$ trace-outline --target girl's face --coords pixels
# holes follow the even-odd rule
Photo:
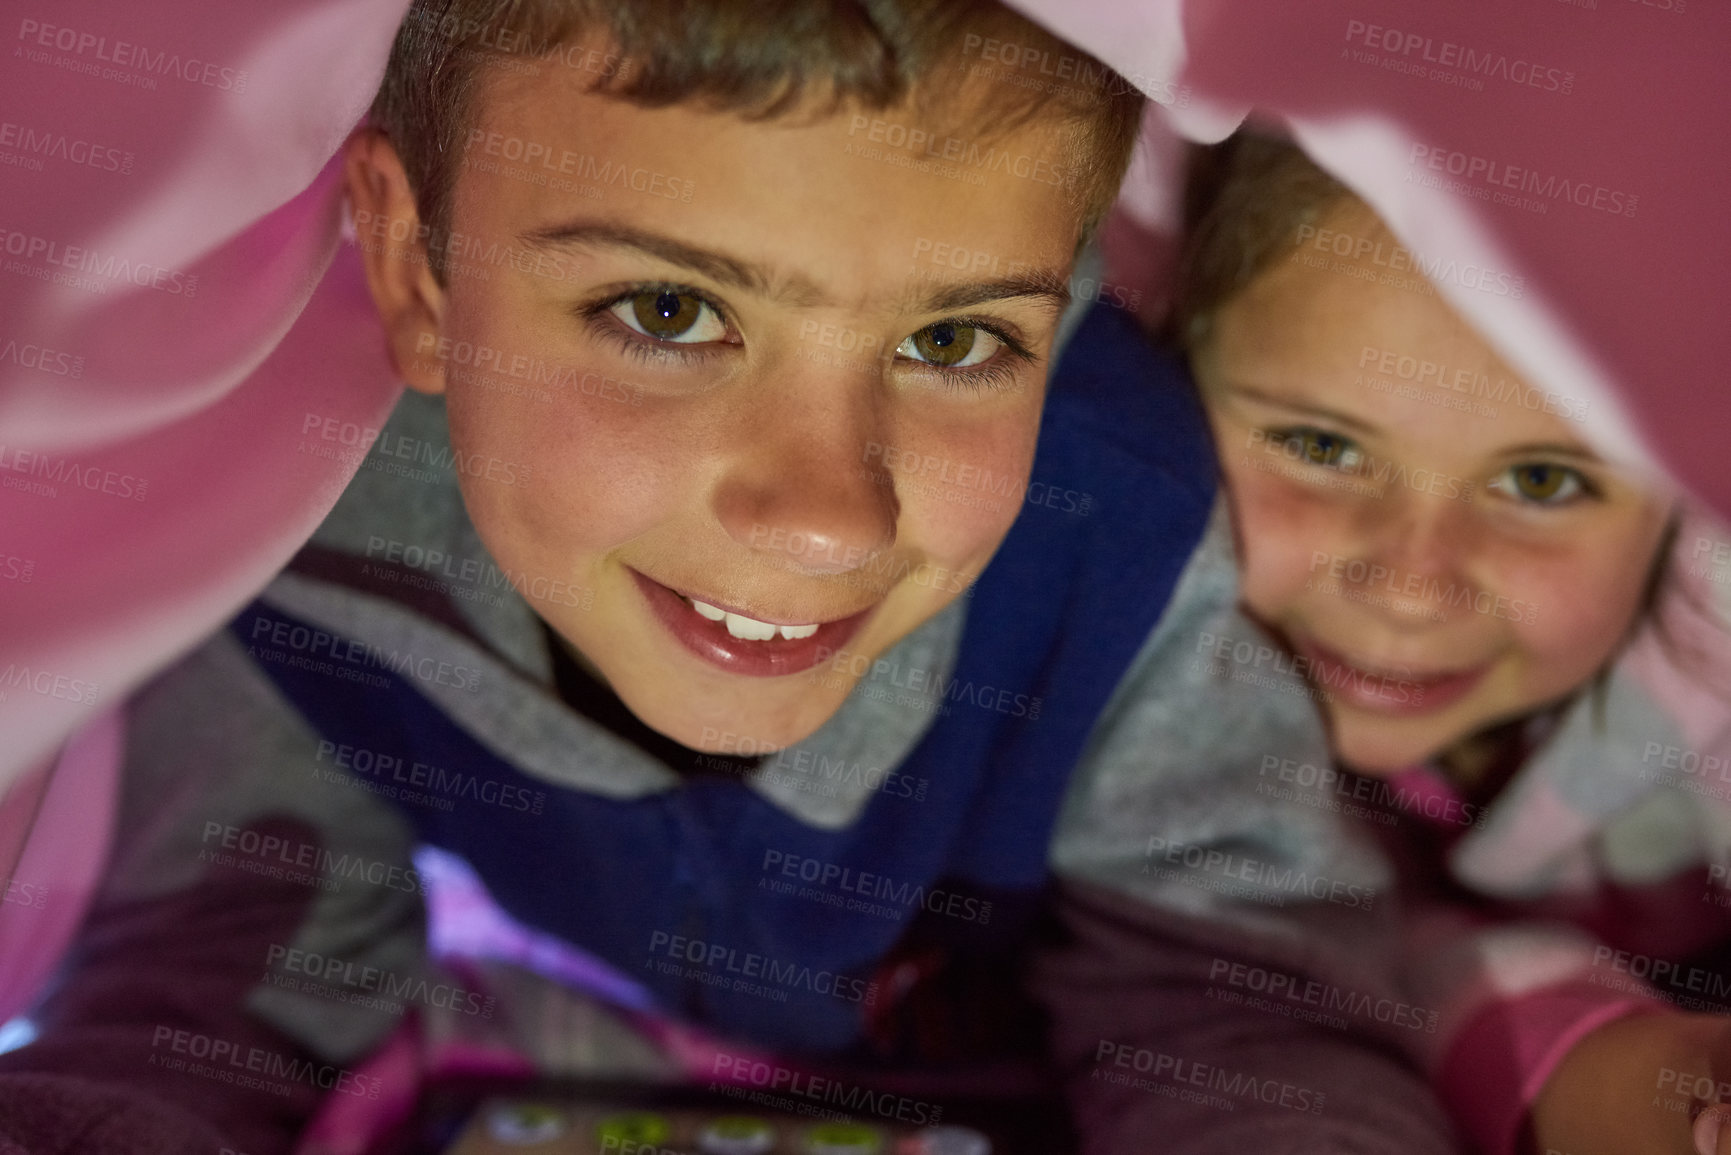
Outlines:
[[[1635,616],[1668,519],[1665,503],[1603,462],[1581,439],[1579,404],[1527,385],[1434,293],[1380,264],[1398,245],[1364,204],[1348,198],[1317,226],[1349,236],[1372,258],[1354,262],[1304,245],[1220,309],[1195,365],[1218,445],[1240,548],[1243,597],[1250,612],[1282,637],[1322,697],[1337,757],[1362,773],[1392,772],[1434,757],[1482,729],[1565,697],[1592,677],[1616,650]]]

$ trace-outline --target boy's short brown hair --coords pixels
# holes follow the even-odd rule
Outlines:
[[[588,32],[603,35],[611,49],[574,64],[594,74],[596,90],[650,108],[690,101],[758,120],[785,115],[814,99],[821,110],[891,108],[911,94],[941,96],[972,76],[969,58],[986,43],[1017,45],[1019,61],[1070,60],[1067,82],[1051,83],[1038,67],[986,68],[1006,73],[980,131],[987,136],[1045,116],[1080,124],[1085,134],[1068,168],[1084,207],[1082,238],[1089,236],[1112,204],[1138,133],[1144,96],[1117,73],[994,0],[415,0],[398,32],[370,119],[396,147],[416,194],[421,220],[437,234],[445,227],[477,78],[486,66],[533,67]]]

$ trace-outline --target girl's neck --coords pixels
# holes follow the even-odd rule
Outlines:
[[[1464,798],[1483,807],[1494,801],[1547,736],[1557,721],[1558,711],[1545,710],[1496,725],[1471,735],[1446,749],[1433,759],[1433,764]]]

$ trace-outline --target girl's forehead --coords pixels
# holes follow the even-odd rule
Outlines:
[[[1513,375],[1501,358],[1426,283],[1389,283],[1374,266],[1342,258],[1316,257],[1301,250],[1272,266],[1222,307],[1215,323],[1211,356],[1244,367],[1268,363],[1265,368],[1306,364],[1329,376],[1344,376],[1349,382],[1386,354],[1431,366],[1425,376],[1435,376],[1438,365],[1495,375]]]
[[[1217,397],[1250,405],[1271,416],[1277,407],[1347,417],[1392,445],[1477,459],[1538,445],[1574,447],[1588,454],[1581,406],[1524,379],[1432,289],[1389,283],[1349,260],[1309,261],[1300,256],[1272,267],[1220,310],[1210,344],[1198,365],[1206,388]],[[1368,212],[1357,223],[1382,228]]]

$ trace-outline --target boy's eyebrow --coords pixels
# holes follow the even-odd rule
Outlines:
[[[762,296],[790,298],[801,304],[818,304],[826,297],[820,286],[802,277],[776,278],[760,266],[659,233],[603,222],[577,221],[525,232],[519,239],[530,247],[601,246],[630,249],[698,272],[712,280]]]
[[[940,286],[916,301],[914,312],[944,312],[997,301],[1028,299],[1055,312],[1061,312],[1072,300],[1065,279],[1052,272],[1036,272],[1031,274],[1009,276],[981,282],[966,282]]]
[[[1261,403],[1294,412],[1323,418],[1363,434],[1374,434],[1378,432],[1377,427],[1349,414],[1321,406],[1288,400],[1241,382],[1234,382],[1227,385],[1228,391]]]
[[[518,239],[529,247],[602,246],[631,249],[664,261],[689,268],[717,282],[768,297],[786,299],[798,305],[813,306],[827,303],[828,297],[822,287],[802,276],[776,277],[763,267],[655,232],[605,222],[575,221],[522,233]],[[940,312],[996,301],[1031,298],[1058,313],[1072,299],[1064,278],[1051,270],[984,281],[942,285],[913,302],[917,311]]]

